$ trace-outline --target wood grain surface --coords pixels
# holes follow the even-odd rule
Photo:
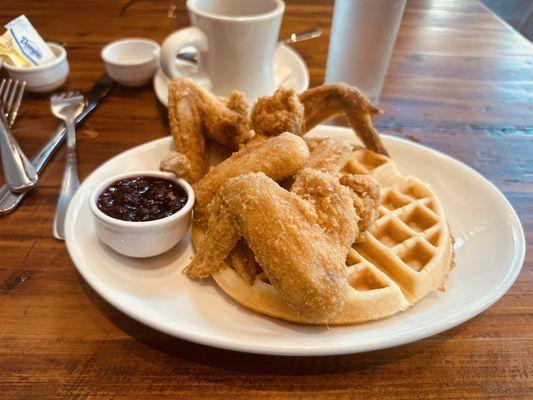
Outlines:
[[[402,136],[450,154],[481,172],[501,189],[516,208],[526,232],[528,251],[523,271],[510,291],[486,312],[458,327],[416,343],[387,350],[346,356],[296,358],[249,355],[215,349],[175,339],[145,327],[117,311],[90,289],[73,267],[63,243],[51,238],[51,225],[65,157],[61,151],[42,174],[40,188],[31,194],[17,212],[0,218],[0,399],[32,399],[265,398],[464,399],[533,399],[533,46],[475,1],[457,0],[409,0],[380,104],[386,113],[375,122],[382,132]],[[128,36],[140,36],[162,41],[171,31],[189,24],[183,1],[176,2],[175,16],[169,18],[169,1],[125,0],[72,1],[0,0],[1,22],[6,22],[24,12],[45,37],[67,42],[71,70],[67,87],[88,90],[104,70],[99,51],[106,42]],[[79,170],[82,179],[108,158],[134,146],[169,134],[164,108],[159,105],[150,85],[140,89],[116,88],[81,128],[79,136]],[[321,27],[325,34],[319,39],[294,45],[309,66],[312,86],[320,84],[324,75],[333,1],[319,0],[288,1],[281,34],[312,27]],[[24,101],[21,119],[14,132],[26,152],[31,155],[44,143],[57,123],[49,111],[48,96],[29,95]]]

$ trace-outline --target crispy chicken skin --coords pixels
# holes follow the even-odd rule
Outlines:
[[[311,168],[324,172],[339,176],[340,183],[351,188],[353,192],[353,196],[354,206],[360,219],[358,224],[360,233],[356,239],[357,242],[364,241],[364,236],[360,234],[376,219],[378,214],[377,209],[380,197],[380,190],[379,186],[372,178],[362,175],[352,175],[340,176],[339,172],[351,157],[353,146],[340,138],[331,137],[317,141],[313,141],[310,156],[304,167]],[[296,178],[295,186],[298,184],[298,178]]]
[[[277,181],[294,174],[301,169],[309,157],[309,150],[304,140],[299,137],[287,132],[257,143],[250,143],[211,170],[204,178],[195,185],[195,192],[196,200],[194,208],[194,222],[205,229],[208,217],[208,207],[219,188],[230,178],[250,172],[262,172]]]
[[[358,224],[360,233],[364,232],[378,216],[378,207],[380,203],[380,188],[376,181],[367,176],[361,175],[345,175],[340,178],[340,183],[351,188],[353,195],[353,204],[360,219]],[[356,242],[364,242],[364,236],[360,235],[356,238]]]
[[[305,166],[311,168],[324,172],[332,174],[338,174],[342,167],[347,163],[351,156],[354,147],[348,142],[340,138],[332,137],[317,140],[314,140],[311,144],[307,143],[311,150],[310,156]]]
[[[299,97],[304,107],[305,111],[304,132],[308,131],[320,123],[333,117],[342,114],[364,144],[368,149],[381,154],[388,155],[386,150],[382,143],[378,133],[372,124],[371,116],[381,114],[381,110],[373,106],[367,98],[357,89],[342,83],[334,83],[330,84],[326,84],[304,91]]]
[[[372,105],[366,97],[357,89],[342,83],[333,83],[319,86],[305,91],[298,96],[293,91],[280,88],[271,96],[261,97],[253,107],[251,121],[252,129],[259,135],[273,136],[284,131],[289,131],[298,135],[303,135],[320,123],[339,115],[343,115],[349,124],[367,148],[376,152],[387,155],[378,133],[372,125],[371,116],[381,114],[380,110]]]
[[[241,92],[233,91],[227,99],[219,98],[190,79],[186,78],[172,80],[169,86],[169,102],[168,107],[170,128],[175,142],[176,151],[184,156],[183,160],[180,164],[181,170],[175,170],[179,175],[192,183],[196,182],[204,176],[208,169],[208,157],[206,137],[223,146],[233,149],[237,149],[239,144],[247,142],[253,137],[253,133],[250,129],[249,116],[249,106]]]
[[[281,88],[276,90],[272,96],[265,96],[259,98],[253,107],[251,115],[251,125],[258,136],[272,136],[277,135],[282,132],[290,132],[299,136],[303,135],[304,108],[297,95],[295,95],[293,90],[288,90]]]
[[[333,317],[344,303],[347,284],[345,262],[348,250],[358,231],[358,217],[355,210],[350,189],[341,185],[337,178],[313,169],[307,168],[299,172],[294,192],[289,192],[262,173],[250,173],[230,179],[221,187],[214,202],[208,229],[196,255],[185,271],[190,278],[205,277],[219,269],[240,238],[244,238],[259,264],[272,284],[289,305],[311,322],[324,322]]]

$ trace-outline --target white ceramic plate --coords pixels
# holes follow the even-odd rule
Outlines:
[[[290,47],[283,45],[279,45],[276,49],[274,57],[274,78],[277,87],[282,86],[288,89],[293,89],[296,93],[300,93],[307,89],[309,85],[309,73],[306,64],[298,53]],[[164,106],[168,106],[168,87],[169,79],[160,68],[154,77],[153,82],[154,90],[158,99]]]
[[[321,355],[359,352],[385,348],[415,341],[451,328],[479,314],[502,296],[514,282],[521,268],[525,254],[525,238],[515,211],[502,194],[488,181],[472,169],[449,157],[420,145],[394,137],[382,136],[392,157],[404,172],[413,174],[429,183],[442,201],[456,242],[456,267],[450,272],[446,293],[433,293],[403,313],[379,321],[350,326],[329,328],[297,325],[265,317],[243,308],[227,296],[211,281],[200,283],[188,279],[180,272],[194,253],[188,239],[164,255],[149,259],[133,259],[118,255],[96,239],[87,197],[94,186],[112,174],[139,169],[157,169],[161,155],[172,149],[172,137],[166,137],[126,151],[102,165],[84,181],[69,207],[66,225],[66,245],[77,269],[95,291],[124,313],[153,328],[177,337],[212,346],[248,352],[284,355]],[[312,131],[314,135],[354,135],[348,129],[321,126]]]

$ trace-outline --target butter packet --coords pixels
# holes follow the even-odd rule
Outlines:
[[[25,58],[16,45],[10,32],[6,31],[0,38],[0,57],[8,64],[19,67],[29,67],[34,66],[29,60]]]
[[[7,62],[21,67],[36,66],[42,65],[50,62],[56,58],[54,54],[24,14],[4,25],[7,30],[0,38],[0,56]]]

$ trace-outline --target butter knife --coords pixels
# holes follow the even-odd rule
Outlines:
[[[76,126],[82,122],[94,109],[99,103],[109,92],[114,85],[114,81],[107,74],[103,74],[86,95],[87,100],[87,104],[83,111],[76,119]],[[31,161],[37,173],[39,174],[65,139],[66,131],[64,124],[60,124],[53,135],[43,147],[32,157]],[[0,188],[0,215],[8,214],[17,208],[27,192],[21,193],[13,193],[6,184]]]

